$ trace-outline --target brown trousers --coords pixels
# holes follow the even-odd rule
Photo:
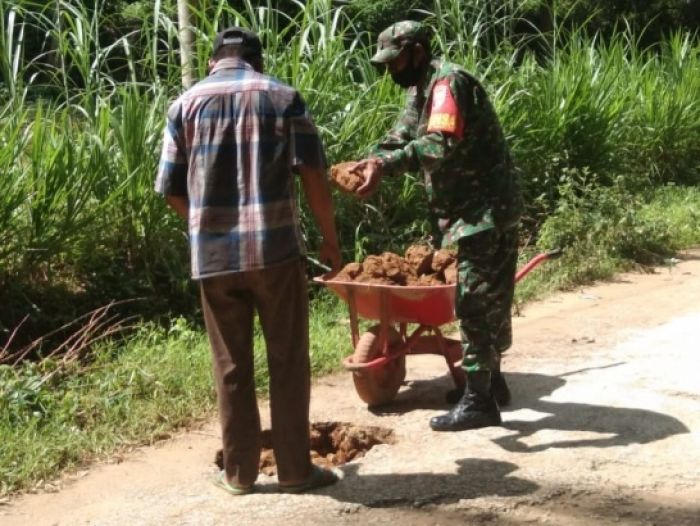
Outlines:
[[[282,483],[297,483],[306,479],[311,471],[309,424],[310,381],[307,284],[301,259],[293,262],[253,271],[234,273],[202,279],[200,283],[203,313],[213,357],[213,367],[222,432],[224,468],[229,482],[243,487],[251,484],[257,479],[261,449],[261,427],[255,389],[253,343],[253,311],[257,310],[265,341],[270,379],[269,387],[272,442],[278,469],[278,480]]]

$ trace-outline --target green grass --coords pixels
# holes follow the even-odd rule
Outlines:
[[[0,436],[4,445],[0,453],[0,493],[6,493],[29,488],[55,477],[63,470],[70,470],[94,458],[103,458],[122,448],[162,438],[175,428],[192,423],[212,408],[212,396],[208,352],[204,337],[188,328],[183,321],[176,321],[169,331],[146,325],[124,342],[96,348],[88,364],[61,366],[59,362],[45,360],[39,364],[27,363],[17,367],[2,366],[0,370]]]

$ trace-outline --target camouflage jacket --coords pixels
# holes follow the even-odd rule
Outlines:
[[[440,225],[443,246],[454,243],[459,239],[492,228],[506,229],[517,225],[522,209],[521,194],[517,177],[499,121],[485,91],[477,79],[457,65],[435,59],[431,64],[425,89],[410,88],[404,110],[398,121],[383,141],[372,150],[369,157],[378,157],[384,161],[384,170],[387,175],[422,171],[435,222]]]

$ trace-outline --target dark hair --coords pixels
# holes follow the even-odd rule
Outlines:
[[[261,50],[253,50],[234,45],[225,45],[227,46],[222,46],[214,53],[212,59],[217,60],[228,57],[233,57],[240,58],[250,63],[262,59],[262,54]]]

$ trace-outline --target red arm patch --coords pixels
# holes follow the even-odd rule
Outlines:
[[[434,85],[431,95],[432,99],[427,129],[428,132],[442,132],[451,134],[461,139],[464,133],[464,124],[457,104],[451,92],[448,80],[440,80]]]

